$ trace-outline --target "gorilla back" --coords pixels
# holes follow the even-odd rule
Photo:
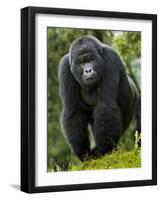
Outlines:
[[[71,45],[69,49],[69,53],[62,58],[59,67],[60,93],[63,105],[63,108],[61,116],[61,121],[65,137],[72,151],[82,160],[93,158],[110,152],[115,148],[121,136],[129,125],[135,112],[137,100],[137,91],[134,82],[127,76],[122,62],[115,50],[91,36],[85,36],[75,40]],[[88,126],[90,125],[96,144],[96,148],[91,150],[90,148],[89,133]]]

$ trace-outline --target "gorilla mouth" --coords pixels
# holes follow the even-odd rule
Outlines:
[[[88,80],[95,79],[95,77],[89,77],[85,78],[85,80]]]
[[[96,77],[92,76],[88,76],[90,77],[84,77],[83,80],[84,78],[84,83],[88,85],[91,85],[95,83],[96,81]]]
[[[92,74],[93,75],[83,75],[83,79],[85,80],[96,79],[96,75]]]

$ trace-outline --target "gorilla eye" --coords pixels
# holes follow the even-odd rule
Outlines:
[[[85,64],[86,63],[80,62],[79,65],[82,69],[83,68]]]
[[[88,57],[84,57],[78,61],[78,65],[82,68],[84,68],[84,65],[87,63],[93,63],[94,61],[94,59],[90,56],[86,56]]]

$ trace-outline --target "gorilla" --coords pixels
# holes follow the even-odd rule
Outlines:
[[[111,152],[116,146],[121,136],[126,130],[135,114],[138,98],[137,90],[133,81],[126,73],[123,63],[114,49],[105,44],[100,42],[99,40],[92,36],[84,36],[77,39],[70,45],[69,52],[61,59],[59,67],[60,92],[63,108],[61,115],[61,122],[65,137],[71,149],[81,161],[94,158]],[[90,149],[89,128],[92,132],[96,145],[95,149]]]

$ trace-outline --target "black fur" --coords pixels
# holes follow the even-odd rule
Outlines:
[[[112,151],[112,149],[116,147],[117,143],[121,136],[129,125],[136,109],[137,97],[137,91],[134,83],[126,74],[123,64],[115,50],[99,41],[95,38],[91,36],[84,36],[74,41],[70,46],[69,53],[62,58],[59,68],[60,92],[63,105],[63,109],[61,119],[62,125],[64,130],[64,134],[71,148],[80,159],[83,160],[93,156],[98,156]],[[81,63],[91,62],[96,73],[96,78],[92,83],[90,79],[88,84],[86,84],[82,74],[83,74]],[[89,124],[93,133],[96,144],[95,150],[90,150],[89,131]]]

